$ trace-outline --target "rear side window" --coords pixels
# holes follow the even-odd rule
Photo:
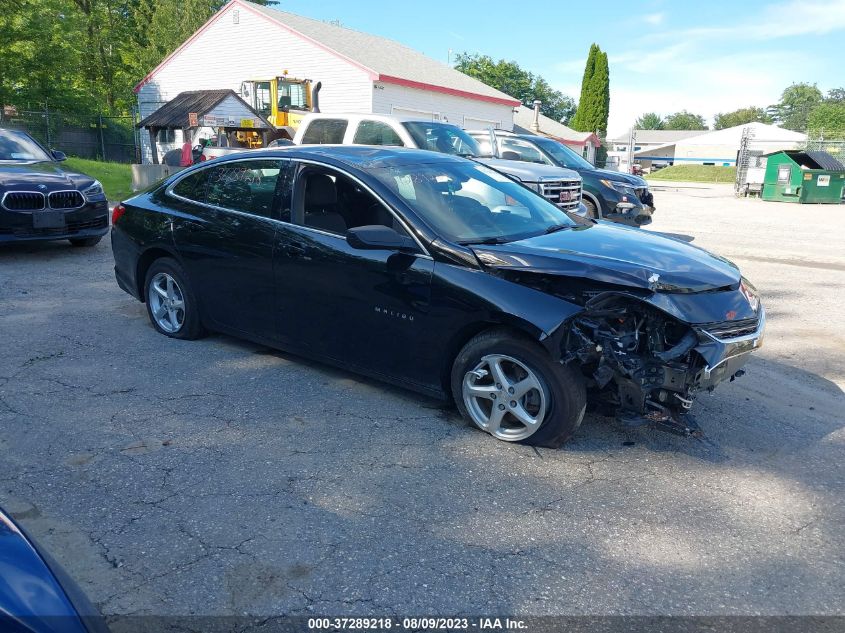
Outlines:
[[[337,119],[316,119],[311,121],[302,138],[301,144],[342,144],[348,124],[347,120]]]
[[[283,208],[287,207],[289,215],[289,202],[286,202],[285,192],[289,200],[291,165],[289,161],[271,160],[251,160],[230,162],[208,169],[207,203],[213,205],[262,217],[272,217],[273,201],[280,178],[284,187],[281,204]]]
[[[527,162],[532,162],[544,164],[551,164],[536,147],[529,143],[518,139],[508,138],[501,138],[500,143],[502,153],[506,151],[518,153],[520,157],[519,160]]]
[[[206,195],[206,187],[208,170],[201,170],[193,173],[179,181],[172,190],[174,194],[181,197],[192,201],[204,203]]]
[[[399,146],[403,146],[404,144],[398,134],[393,130],[391,126],[379,121],[364,120],[360,122],[354,136],[353,144],[372,145]]]

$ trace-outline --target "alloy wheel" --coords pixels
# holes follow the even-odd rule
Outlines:
[[[478,427],[499,439],[507,441],[518,441],[526,439],[537,431],[545,420],[549,399],[546,387],[533,370],[517,359],[499,354],[491,354],[483,357],[476,367],[465,374],[463,381],[463,400],[470,417]]]
[[[170,334],[176,333],[183,327],[185,320],[185,304],[184,295],[176,280],[169,274],[160,272],[151,279],[148,291],[148,298],[152,315],[156,323],[161,329]]]

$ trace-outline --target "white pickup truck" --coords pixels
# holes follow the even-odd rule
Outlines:
[[[586,218],[587,210],[581,202],[582,179],[575,171],[558,167],[497,158],[483,155],[478,144],[467,132],[452,124],[437,121],[372,114],[336,114],[314,113],[306,116],[301,123],[293,140],[294,144],[301,145],[317,144],[374,145],[396,146],[423,149],[466,157],[482,162],[533,189],[568,213]]]

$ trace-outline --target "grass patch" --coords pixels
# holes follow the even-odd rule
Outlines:
[[[113,201],[120,201],[131,196],[131,169],[129,164],[96,161],[78,158],[69,158],[63,164],[68,170],[81,172],[99,180],[102,184],[108,200]]]
[[[648,180],[658,181],[663,180],[672,181],[695,182],[718,183],[731,183],[735,182],[736,176],[736,167],[696,165],[676,165],[664,168],[646,176]]]

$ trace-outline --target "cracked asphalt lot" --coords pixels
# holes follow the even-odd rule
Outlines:
[[[0,246],[0,503],[52,552],[106,615],[329,614],[483,614],[843,614],[845,460],[845,344],[841,322],[845,300],[845,218],[841,208],[807,208],[735,200],[719,188],[674,191],[656,191],[658,211],[652,230],[673,233],[736,260],[761,291],[769,312],[768,339],[743,378],[699,399],[696,409],[708,440],[699,442],[644,429],[628,431],[610,419],[589,415],[573,442],[557,451],[501,443],[467,427],[453,410],[429,399],[222,335],[195,342],[171,341],[153,332],[142,306],[117,288],[108,240],[88,251],[59,244]],[[795,221],[797,211],[818,222]]]

